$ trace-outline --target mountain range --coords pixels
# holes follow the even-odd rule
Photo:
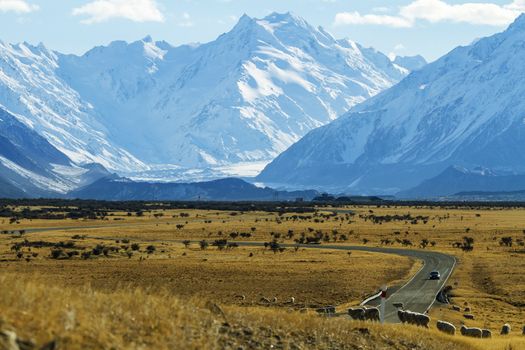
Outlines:
[[[509,187],[504,176],[525,174],[525,86],[522,81],[525,75],[525,15],[521,15],[507,30],[496,35],[478,40],[471,45],[457,48],[441,58],[414,72],[393,87],[358,105],[332,123],[312,131],[269,164],[257,179],[268,184],[292,187],[309,187],[337,191],[372,194],[388,194],[403,193],[444,172],[447,168],[456,167],[467,169],[484,168],[502,176],[491,178],[492,182],[499,182],[501,189],[491,184],[491,190],[504,190]],[[443,186],[453,186],[448,172],[448,181],[440,182]],[[458,176],[463,176],[461,172],[453,172]]]
[[[223,175],[253,174],[312,129],[327,124],[352,107],[397,83],[409,73],[409,68],[418,67],[425,61],[420,58],[400,59],[395,63],[383,54],[348,40],[337,40],[321,28],[315,28],[301,18],[289,13],[281,14],[274,13],[260,20],[244,15],[231,31],[206,44],[194,44],[175,47],[164,41],[154,41],[149,37],[130,43],[118,41],[91,50],[81,56],[62,54],[40,45],[0,43],[0,105],[41,136],[76,164],[96,163],[113,172],[144,180],[178,180],[216,177]]]

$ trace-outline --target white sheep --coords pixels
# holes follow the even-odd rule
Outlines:
[[[267,298],[263,297],[260,299],[260,301],[261,303],[270,304],[271,301]]]
[[[500,334],[502,335],[506,335],[510,334],[511,330],[511,326],[508,324],[504,324],[501,330]]]
[[[417,313],[416,313],[415,317],[416,321],[416,325],[422,327],[429,328],[429,326],[428,326],[431,320],[431,319],[428,315]]]
[[[464,336],[472,337],[477,338],[482,338],[482,334],[483,334],[482,330],[479,328],[471,327],[467,327],[463,325],[460,330],[461,334]]]
[[[364,320],[365,318],[365,310],[362,308],[349,308],[348,311],[349,316],[353,319],[356,320]]]
[[[431,319],[428,315],[409,311],[399,310],[398,311],[398,317],[402,323],[407,323],[413,325],[420,326],[428,328]]]
[[[380,319],[380,312],[378,308],[372,307],[374,308],[367,308],[363,311],[365,311],[365,320],[375,321],[379,321]]]
[[[456,331],[456,327],[451,323],[444,321],[438,320],[437,323],[437,329],[443,332],[451,335],[455,335]]]

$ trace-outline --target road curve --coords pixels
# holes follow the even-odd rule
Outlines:
[[[398,255],[420,260],[423,262],[423,267],[403,286],[391,294],[387,293],[386,312],[385,321],[391,323],[398,323],[397,310],[392,303],[403,303],[404,309],[422,313],[426,312],[434,303],[437,295],[444,286],[450,276],[455,268],[456,260],[453,256],[433,251],[396,248],[371,247],[361,246],[329,245],[299,245],[301,248],[372,252]],[[116,227],[133,226],[136,224],[115,224],[113,225],[101,225],[54,228],[27,229],[26,233],[37,233],[60,230],[73,230],[92,229],[110,226]],[[431,271],[439,271],[441,275],[441,280],[429,280],[429,275]],[[244,246],[263,246],[265,243],[257,242],[245,242],[237,241],[238,244]],[[281,246],[290,248],[298,245],[294,244],[282,244]],[[180,242],[179,240],[165,240],[167,241]]]
[[[303,248],[327,249],[336,250],[359,251],[393,254],[417,259],[423,262],[423,266],[406,284],[396,291],[391,294],[387,293],[386,309],[385,321],[389,323],[400,323],[397,314],[397,309],[392,304],[402,302],[405,309],[416,312],[425,313],[434,303],[437,295],[442,289],[455,268],[456,260],[453,256],[433,251],[418,250],[395,248],[367,247],[363,246],[325,245],[299,245]],[[439,271],[441,275],[441,280],[429,280],[429,275],[431,271]],[[246,246],[259,246],[261,243],[249,242],[237,242],[238,244]],[[282,245],[285,247],[293,247],[296,245]]]

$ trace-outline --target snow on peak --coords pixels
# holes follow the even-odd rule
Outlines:
[[[292,184],[332,186],[371,193],[393,193],[416,185],[424,179],[433,177],[451,165],[458,165],[468,169],[478,166],[499,171],[508,170],[525,173],[525,156],[521,150],[525,148],[525,126],[523,122],[525,111],[525,86],[522,82],[525,75],[525,50],[523,34],[515,30],[525,24],[525,17],[521,16],[511,27],[502,33],[479,40],[471,46],[457,48],[438,60],[414,72],[395,86],[353,108],[347,114],[325,127],[315,130],[291,147],[267,167],[260,177],[262,181]]]
[[[81,56],[55,54],[36,67],[31,65],[44,57],[30,49],[17,49],[18,54],[9,56],[17,68],[15,73],[8,71],[11,64],[0,62],[7,69],[0,71],[0,88],[11,91],[9,108],[25,118],[60,150],[77,162],[99,162],[109,169],[128,174],[161,166],[186,168],[233,167],[237,164],[266,164],[309,131],[332,121],[352,107],[391,86],[407,75],[380,53],[349,42],[343,44],[321,28],[315,28],[299,17],[289,13],[273,13],[260,20],[244,15],[231,31],[206,44],[174,47],[165,42],[156,42],[149,36],[135,42],[115,41],[106,46],[96,47]]]
[[[525,29],[525,13],[522,13],[521,15],[517,17],[515,21],[509,26],[508,31],[524,31]]]

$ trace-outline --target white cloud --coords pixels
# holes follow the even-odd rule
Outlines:
[[[40,8],[36,5],[30,4],[27,2],[23,0],[0,0],[0,12],[6,12],[25,13],[29,13],[37,10]]]
[[[404,18],[397,16],[382,15],[370,14],[362,15],[358,12],[344,12],[336,14],[335,21],[335,25],[358,24],[360,25],[365,24],[381,25],[400,28],[405,27],[412,27],[412,22]]]
[[[87,16],[87,18],[81,21],[82,23],[89,24],[103,22],[115,18],[122,18],[137,22],[164,22],[164,16],[159,9],[155,0],[95,0],[73,10],[72,14],[76,16]]]
[[[515,0],[505,5],[501,5],[489,2],[477,3],[450,4],[442,0],[415,0],[405,6],[402,6],[396,15],[361,14],[358,12],[345,12],[337,14],[335,18],[335,25],[356,24],[363,24],[382,25],[392,27],[412,27],[420,20],[426,21],[432,23],[449,22],[475,24],[497,26],[504,26],[513,22],[521,13],[525,11],[525,0]]]

